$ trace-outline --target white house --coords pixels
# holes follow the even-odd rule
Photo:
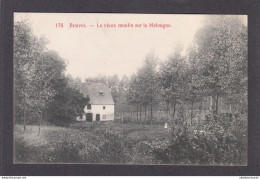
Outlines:
[[[86,83],[85,87],[80,90],[80,91],[85,97],[89,97],[90,98],[90,102],[88,103],[84,109],[85,113],[81,116],[77,117],[76,121],[85,121],[89,122],[98,121],[109,121],[114,120],[114,103],[110,90],[105,84],[101,83]]]

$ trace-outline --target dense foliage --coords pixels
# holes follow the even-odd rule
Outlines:
[[[74,89],[69,87],[67,84],[64,72],[66,67],[65,63],[56,52],[48,50],[46,47],[46,40],[43,38],[39,38],[33,35],[30,25],[27,21],[19,21],[14,24],[14,79],[15,113],[15,123],[24,123],[24,132],[28,123],[39,123],[39,133],[40,131],[40,127],[43,121],[47,121],[46,116],[48,117],[48,121],[53,124],[57,124],[61,125],[68,124],[79,115],[83,113],[83,107],[88,101],[79,92]]]
[[[191,106],[187,109],[191,111],[191,120],[193,117],[193,111],[196,103],[204,103],[210,98],[211,102],[209,110],[216,113],[220,113],[220,101],[229,105],[229,109],[222,107],[231,113],[238,112],[246,112],[247,100],[247,28],[239,17],[233,16],[209,16],[204,19],[204,25],[198,30],[190,47],[184,52],[181,45],[176,46],[173,54],[159,65],[159,70],[156,70],[157,63],[153,60],[155,56],[147,56],[144,64],[133,77],[130,83],[130,87],[128,91],[128,99],[129,104],[140,108],[141,106],[145,107],[149,98],[147,95],[153,94],[154,99],[159,98],[161,102],[164,101],[166,105],[166,110],[169,111],[172,106],[172,114],[174,117],[176,110],[176,106],[184,101]],[[149,61],[153,61],[154,72],[150,73],[149,69],[153,68],[152,66],[149,68]],[[160,85],[160,97],[157,96],[159,90],[150,90],[155,92],[147,92],[151,89],[157,89]],[[232,105],[238,106],[236,110],[232,110]],[[145,79],[153,78],[148,84]],[[155,104],[160,104],[155,99]]]
[[[138,124],[103,123],[99,124],[94,123],[81,124],[74,124],[68,128],[49,127],[43,129],[43,135],[39,136],[34,134],[33,129],[30,135],[21,135],[22,129],[17,127],[15,135],[15,162],[40,163],[44,162],[51,163],[115,163],[138,164],[177,164],[224,165],[246,165],[247,161],[247,129],[243,126],[247,125],[246,115],[237,115],[233,116],[227,115],[211,115],[200,125],[187,126],[182,118],[187,114],[182,110],[177,111],[178,120],[171,122],[169,130],[163,129],[162,126],[155,125],[152,127],[142,127]]]
[[[66,78],[62,78],[64,79],[56,79],[54,88],[57,92],[57,94],[53,97],[53,101],[51,101],[46,109],[45,108],[46,120],[51,124],[52,124],[60,126],[67,126],[72,123],[75,122],[75,118],[82,115],[83,114],[83,110],[89,100],[89,99],[85,97],[77,90],[68,86],[68,83]]]
[[[177,120],[171,123],[171,136],[169,141],[159,144],[162,146],[156,146],[154,153],[156,158],[159,163],[170,163],[187,164],[228,165],[245,165],[247,162],[247,127],[247,116],[243,115],[237,116],[231,116],[227,114],[217,115],[210,115],[199,125],[188,126],[183,118],[184,110],[178,110]]]

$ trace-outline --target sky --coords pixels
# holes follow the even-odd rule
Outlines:
[[[123,75],[129,76],[137,71],[141,66],[147,54],[153,52],[161,60],[165,60],[169,55],[173,53],[175,46],[182,44],[186,49],[192,41],[195,33],[202,26],[203,15],[144,14],[113,14],[91,13],[15,13],[14,18],[15,21],[26,18],[31,23],[34,34],[39,37],[43,36],[48,39],[48,49],[56,51],[65,61],[67,65],[67,74],[71,74],[74,78],[78,77],[82,80],[88,77],[94,77],[100,75],[110,76],[117,74],[121,79]],[[165,28],[159,27],[149,27],[150,23],[165,24],[171,25]],[[141,27],[118,27],[118,24],[129,24],[141,24]],[[70,27],[70,23],[77,24],[81,24],[86,26],[80,28]],[[107,23],[116,25],[116,27],[104,27]],[[56,23],[64,23],[62,28]],[[148,27],[144,27],[146,23]]]

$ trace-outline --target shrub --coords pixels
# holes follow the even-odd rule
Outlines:
[[[81,162],[81,159],[79,155],[79,152],[82,148],[83,150],[84,145],[81,143],[80,142],[76,143],[67,138],[62,138],[60,142],[59,140],[56,144],[53,152],[54,156],[53,155],[54,159],[53,162],[59,162],[76,163]]]
[[[185,120],[187,120],[185,111],[180,108],[177,115],[177,118],[170,123],[171,129],[170,141],[160,141],[153,149],[154,157],[157,163],[193,164],[201,164],[224,165],[237,165],[246,164],[247,160],[247,119],[245,115],[237,115],[230,118],[230,115],[223,114],[215,115],[208,115],[203,123],[203,130],[197,131],[196,127],[188,126]]]
[[[91,163],[129,163],[132,159],[131,160],[132,151],[132,147],[131,140],[126,140],[122,137],[116,134],[108,133],[110,132],[105,132],[104,134],[103,132],[104,138],[104,142],[96,148],[94,148],[86,153],[84,157],[84,162]]]
[[[133,161],[134,163],[143,164],[149,164],[153,163],[153,149],[151,144],[153,144],[149,141],[141,141],[135,145],[135,151],[136,149],[135,153],[133,153],[134,156]]]
[[[31,146],[26,143],[22,138],[15,138],[14,143],[14,147],[15,151],[14,160],[15,163],[41,163],[48,162],[48,160],[49,156],[46,156],[46,153],[48,153],[47,148],[44,146],[38,147],[40,146]]]

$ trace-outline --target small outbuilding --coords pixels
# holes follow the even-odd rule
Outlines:
[[[84,114],[81,116],[77,117],[76,121],[85,121],[89,122],[98,121],[109,121],[114,120],[114,102],[109,87],[103,83],[86,83],[86,84],[80,91],[85,97],[89,97],[90,101],[89,102],[84,109]]]

